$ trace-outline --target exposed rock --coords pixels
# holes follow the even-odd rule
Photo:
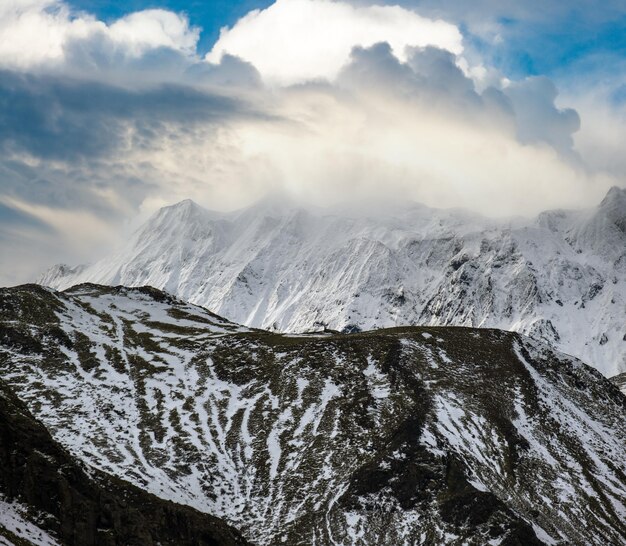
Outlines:
[[[245,329],[155,290],[81,285],[61,294],[32,285],[0,291],[0,330],[13,332],[0,346],[0,375],[76,460],[166,498],[224,519],[255,543],[296,545],[503,544],[554,544],[593,545],[620,544],[626,542],[626,399],[613,384],[584,364],[519,335],[495,330],[444,327],[404,328],[346,334],[327,332],[300,337]],[[136,511],[165,525],[169,512],[154,501],[137,500]],[[94,500],[94,509],[77,520],[89,529],[100,505]],[[23,490],[37,499],[29,480],[21,480]]]
[[[626,345],[622,339],[626,311],[626,190],[614,187],[597,207],[582,211],[545,211],[537,219],[493,220],[457,210],[439,210],[412,203],[373,213],[353,210],[309,210],[284,202],[264,201],[245,210],[222,214],[208,211],[188,201],[159,210],[117,253],[78,271],[60,267],[47,272],[38,282],[60,290],[84,282],[132,286],[153,285],[244,325],[286,332],[315,331],[315,323],[324,323],[329,330],[361,330],[406,325],[449,325],[498,328],[533,335],[539,324],[551,324],[539,338],[597,368],[607,377],[626,370]],[[595,341],[607,332],[608,342],[600,345]]]
[[[46,530],[64,546],[150,546],[154,545],[191,546],[243,545],[248,544],[238,532],[219,519],[159,498],[117,478],[92,469],[88,472],[55,441],[41,423],[37,422],[25,406],[0,379],[0,494],[7,500],[15,500],[35,511],[38,526]]]

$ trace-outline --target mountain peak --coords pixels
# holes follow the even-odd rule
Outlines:
[[[37,278],[36,283],[45,286],[51,286],[57,279],[79,274],[87,268],[88,264],[81,264],[76,266],[72,266],[63,263],[59,264],[56,264],[52,266],[45,271]]]
[[[151,285],[249,326],[292,332],[310,331],[320,319],[332,330],[364,330],[400,324],[480,325],[518,331],[539,337],[593,365],[609,376],[626,370],[623,323],[617,311],[626,299],[626,269],[622,269],[625,231],[623,199],[625,191],[615,187],[609,194],[602,207],[583,211],[551,211],[537,226],[534,221],[500,221],[478,217],[462,211],[433,209],[407,203],[388,207],[386,198],[369,207],[358,203],[321,209],[308,202],[291,202],[287,192],[273,192],[249,207],[232,212],[212,212],[188,199],[157,212],[117,253],[103,258],[78,275],[49,275],[43,284],[60,289],[85,281],[116,285]]]
[[[169,212],[179,211],[188,212],[198,210],[204,210],[203,208],[190,198],[188,198],[178,202],[161,208],[160,211],[171,211]]]
[[[409,327],[357,333],[290,336],[241,328],[150,288],[109,288],[89,284],[62,293],[23,287],[0,289],[0,350],[11,356],[0,359],[0,376],[30,410],[62,441],[72,460],[51,443],[41,426],[30,417],[24,429],[0,384],[0,490],[46,510],[61,505],[45,525],[110,537],[122,544],[242,544],[227,522],[258,544],[408,544],[425,535],[431,543],[486,544],[624,544],[626,492],[624,398],[615,386],[578,361],[517,334],[490,329]],[[90,488],[84,477],[76,495],[54,495],[61,485],[71,493],[80,469],[74,461],[113,477],[147,489],[150,494],[126,494],[133,485],[115,485],[125,503],[111,502],[109,481]],[[154,533],[138,536],[114,534],[116,526],[139,530],[142,514]],[[103,511],[86,512],[90,517],[77,527],[74,514],[103,500]],[[184,513],[174,505],[161,512],[158,497],[190,506]],[[580,511],[593,493],[594,511]],[[41,496],[31,486],[43,475]],[[212,540],[211,529],[225,533]],[[199,515],[192,507],[221,519]],[[81,538],[73,544],[94,544]],[[73,472],[59,476],[61,467]],[[567,496],[559,485],[567,483]]]
[[[616,186],[612,186],[609,190],[599,206],[599,210],[603,212],[621,231],[626,233],[626,188],[620,188]]]
[[[148,223],[151,227],[160,226],[167,229],[172,229],[178,226],[186,225],[190,222],[195,223],[199,220],[205,219],[210,212],[191,199],[186,199],[174,204],[162,207],[156,212]]]
[[[606,195],[600,204],[600,207],[604,208],[618,203],[626,205],[626,188],[621,188],[617,186],[612,186],[608,191]]]

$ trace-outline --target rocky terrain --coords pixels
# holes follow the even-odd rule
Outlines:
[[[583,360],[609,377],[626,370],[626,189],[613,188],[599,205],[583,211],[547,211],[532,219],[493,220],[457,210],[436,210],[415,204],[322,210],[300,207],[281,199],[269,198],[246,210],[225,214],[208,211],[188,200],[159,211],[117,253],[89,266],[55,266],[37,282],[60,290],[82,282],[131,286],[151,285],[207,308],[237,323],[281,332],[301,332],[327,328],[346,332],[404,325],[449,325],[496,328],[524,333]]]
[[[70,453],[79,481],[89,488],[95,479],[125,480],[154,495],[223,519],[256,544],[319,545],[484,544],[519,545],[546,544],[602,545],[626,543],[626,399],[614,384],[585,364],[517,333],[457,327],[412,327],[346,334],[287,335],[244,328],[153,288],[109,287],[85,284],[60,292],[32,285],[0,290],[0,378],[52,434],[60,449],[8,393],[1,397],[3,416],[18,413],[39,437],[21,449],[54,468]],[[166,524],[171,504],[162,505],[153,497],[120,483],[119,488],[137,496],[136,510],[157,525]],[[43,510],[22,486],[11,489],[7,482],[15,473],[0,471],[4,494]],[[189,529],[199,512],[189,510],[187,523],[177,519],[181,529]],[[1,446],[23,445],[14,435]],[[116,488],[108,505],[115,514]],[[94,515],[103,498],[93,499]],[[0,457],[13,456],[3,447]]]
[[[626,373],[622,373],[612,377],[611,379],[625,395],[626,393]]]
[[[54,440],[44,426],[35,419],[7,385],[0,380],[0,544],[28,545],[101,546],[149,546],[164,545],[180,546],[242,545],[248,544],[239,533],[217,518],[159,498],[121,480],[91,468],[87,470]]]

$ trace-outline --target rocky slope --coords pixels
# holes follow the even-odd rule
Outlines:
[[[622,373],[615,376],[611,377],[611,381],[625,394],[626,394],[626,373]]]
[[[351,331],[410,324],[491,327],[521,332],[547,343],[592,365],[609,377],[626,369],[626,190],[614,187],[598,207],[583,211],[548,211],[531,220],[494,221],[461,211],[437,210],[418,205],[360,210],[309,210],[272,198],[240,212],[221,214],[207,211],[188,201],[159,210],[118,253],[88,267],[55,266],[37,282],[60,290],[81,282],[131,286],[151,285],[207,308],[235,322],[276,331],[299,332],[324,328]]]
[[[185,506],[178,505],[149,494],[117,478],[92,469],[87,473],[50,435],[43,425],[38,422],[4,382],[0,380],[0,544],[28,545],[101,546],[149,546],[153,545],[192,546],[243,545],[248,544],[239,533],[220,520]]]
[[[404,328],[349,334],[287,335],[244,329],[156,290],[82,285],[60,293],[33,285],[0,290],[0,376],[73,456],[96,471],[123,478],[156,495],[225,519],[254,543],[299,545],[500,544],[517,545],[548,544],[605,545],[626,542],[626,400],[617,387],[587,366],[520,335],[501,331],[443,327]]]

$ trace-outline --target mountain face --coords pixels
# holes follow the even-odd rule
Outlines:
[[[248,544],[239,533],[215,517],[163,500],[121,480],[91,468],[88,472],[57,443],[4,382],[0,380],[0,545],[33,546],[150,546],[154,545],[189,546],[229,545],[234,546]]]
[[[454,327],[413,327],[347,334],[286,335],[243,328],[155,289],[83,285],[61,292],[28,285],[0,291],[0,377],[73,457],[93,473],[121,478],[153,494],[226,520],[254,544],[320,545],[483,544],[520,545],[547,544],[602,545],[626,542],[626,398],[594,369],[514,332]]]
[[[237,323],[276,331],[295,332],[329,329],[348,332],[401,325],[450,325],[499,328],[524,333],[584,360],[609,377],[626,369],[626,190],[613,187],[598,207],[584,211],[548,211],[533,220],[495,221],[460,211],[437,210],[414,204],[371,212],[348,210],[323,211],[302,209],[283,201],[266,200],[246,210],[227,214],[211,213],[188,201],[159,210],[134,236],[120,252],[88,267],[55,266],[37,282],[60,290],[82,282],[131,286],[151,285],[209,309]]]

